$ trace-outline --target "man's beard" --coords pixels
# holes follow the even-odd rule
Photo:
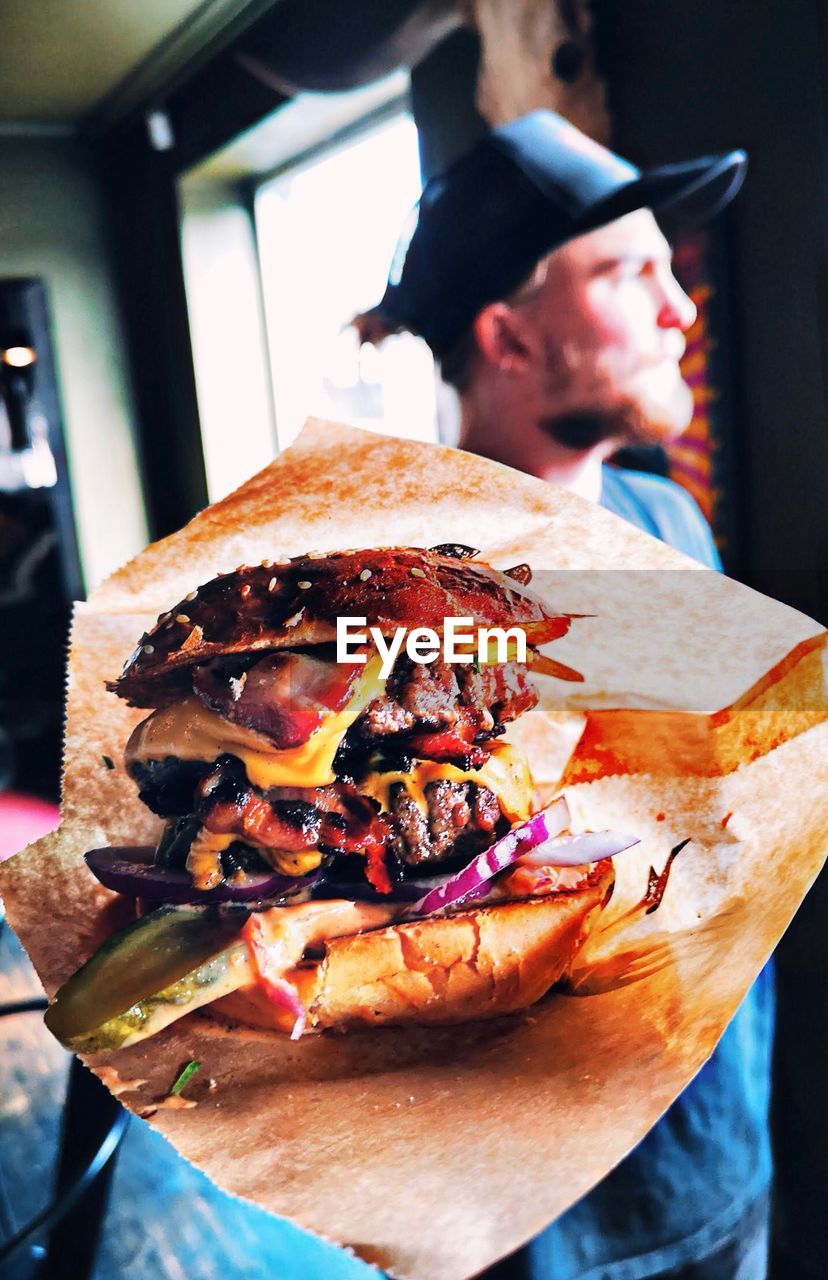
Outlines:
[[[561,348],[547,346],[542,403],[550,409],[560,405],[558,412],[541,412],[537,424],[541,432],[558,445],[576,452],[584,452],[606,443],[613,448],[641,445],[663,445],[677,439],[688,426],[692,413],[692,398],[677,361],[670,365],[672,376],[665,387],[666,362],[641,361],[631,365],[613,352],[583,354],[569,343]]]
[[[630,404],[616,406],[611,410],[582,411],[541,418],[538,423],[540,430],[554,442],[574,452],[588,451],[605,442],[612,442],[619,447],[626,444],[650,444],[663,440],[663,435],[653,429],[637,406]]]

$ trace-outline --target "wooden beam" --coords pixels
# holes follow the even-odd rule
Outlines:
[[[561,114],[590,136],[606,143],[611,131],[603,84],[595,68],[590,37],[591,23],[585,0],[468,0],[468,21],[480,34],[482,48],[476,95],[477,110],[494,127],[539,108],[548,108]]]

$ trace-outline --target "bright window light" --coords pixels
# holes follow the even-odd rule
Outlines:
[[[289,446],[308,416],[326,417],[407,438],[436,439],[435,375],[431,353],[422,341],[406,334],[388,339],[380,348],[360,347],[348,322],[380,299],[399,234],[419,196],[421,188],[416,126],[407,114],[400,114],[376,129],[264,184],[257,193],[255,211],[279,447]]]

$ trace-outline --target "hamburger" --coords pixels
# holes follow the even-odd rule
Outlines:
[[[291,1034],[400,1022],[462,1022],[527,1008],[561,978],[613,890],[612,856],[635,841],[613,833],[570,833],[565,798],[538,810],[528,760],[509,738],[509,727],[538,702],[532,671],[570,680],[580,676],[538,650],[568,631],[573,615],[557,614],[527,588],[532,573],[525,564],[500,573],[479,560],[471,547],[361,549],[269,561],[215,577],[159,617],[109,690],[149,713],[128,738],[124,762],[144,804],[165,823],[156,848],[92,849],[85,860],[102,884],[137,901],[137,919],[109,941],[56,993],[45,1019],[61,1042],[82,1053],[134,1044],[194,1010]],[[477,629],[482,645],[449,659],[399,641],[425,627],[442,636],[457,618]],[[364,624],[377,649],[359,641],[344,662],[336,657],[342,619]],[[480,629],[501,629],[512,644],[495,650]]]

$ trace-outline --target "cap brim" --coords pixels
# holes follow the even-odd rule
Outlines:
[[[640,208],[647,208],[681,226],[698,225],[710,220],[734,198],[743,184],[747,169],[747,154],[740,149],[720,156],[706,157],[684,163],[659,167],[644,172],[641,177],[615,191],[611,196],[591,208],[582,221],[581,230],[593,229]]]

